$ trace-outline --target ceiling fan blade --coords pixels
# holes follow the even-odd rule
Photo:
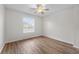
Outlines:
[[[44,12],[41,12],[41,14],[44,14]]]
[[[39,4],[35,5],[38,7],[41,5]]]
[[[47,11],[50,9],[45,9]]]

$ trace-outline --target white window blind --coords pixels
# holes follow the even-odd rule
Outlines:
[[[25,33],[34,32],[35,26],[35,22],[34,18],[30,17],[26,17],[24,18],[23,19],[23,33]]]

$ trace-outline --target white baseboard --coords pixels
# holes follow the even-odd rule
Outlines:
[[[4,45],[2,45],[2,47],[0,49],[0,53],[1,53],[4,47]]]
[[[16,39],[17,38],[14,39],[5,41],[5,43],[15,42],[16,41],[28,39],[33,37],[42,36],[40,35],[32,35],[34,36],[24,37],[20,37]]]
[[[73,43],[67,42],[63,40],[62,40],[59,38],[52,37],[47,35],[45,35],[46,37],[57,40],[58,41],[60,41],[68,44],[72,46],[73,46]]]
[[[79,50],[79,46],[74,45],[73,47],[78,48]]]

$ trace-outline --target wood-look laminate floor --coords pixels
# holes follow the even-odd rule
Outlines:
[[[79,49],[78,49],[74,47],[70,44],[65,43],[52,39],[50,39],[46,37],[40,36],[41,37],[32,38],[19,41],[8,43],[7,43],[3,49],[2,54],[75,54],[79,53]]]

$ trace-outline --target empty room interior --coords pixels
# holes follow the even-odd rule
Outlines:
[[[79,5],[77,4],[0,4],[0,54],[78,54],[79,52]]]

